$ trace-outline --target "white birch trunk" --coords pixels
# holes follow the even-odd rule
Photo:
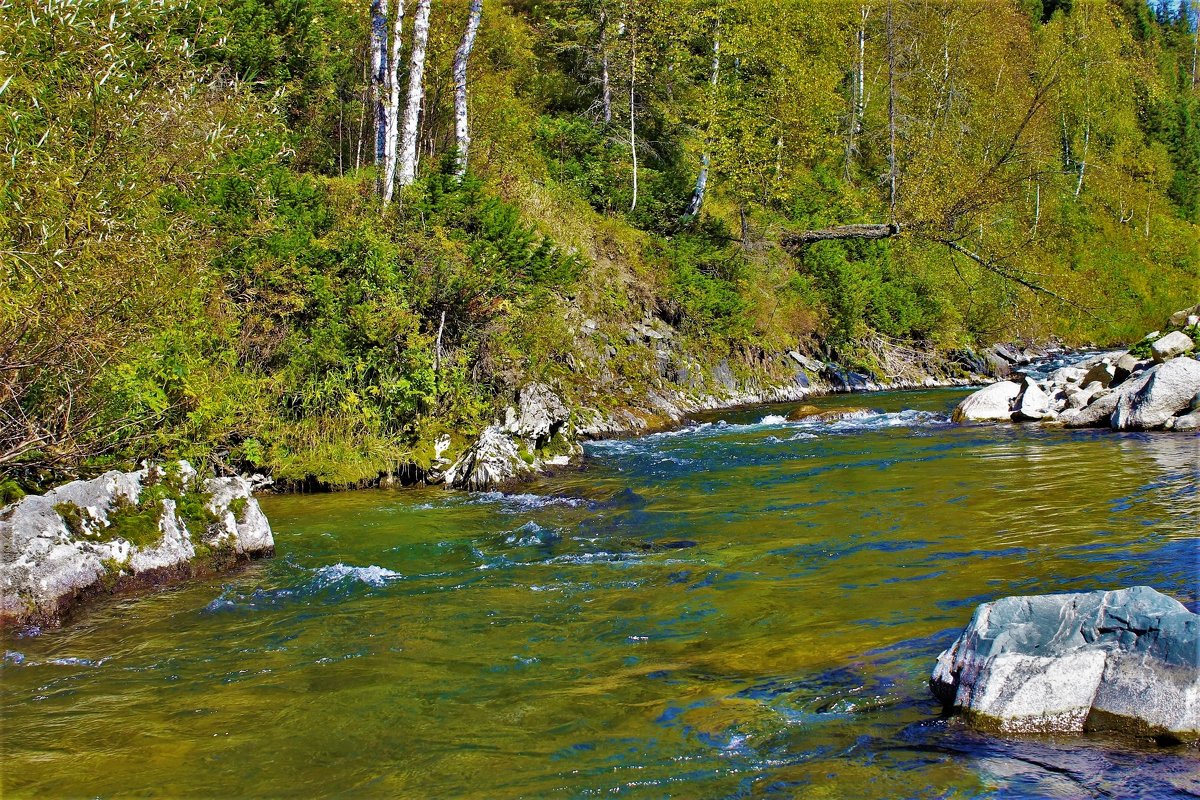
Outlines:
[[[402,51],[402,37],[405,8],[405,0],[397,0],[396,14],[393,25],[391,45],[391,60],[388,81],[388,102],[386,110],[387,130],[385,149],[385,173],[383,189],[383,203],[385,207],[393,198],[397,164],[398,124],[400,92],[399,68]]]
[[[415,181],[416,172],[420,109],[424,89],[423,84],[426,50],[428,40],[431,0],[418,0],[414,22],[414,30],[407,97],[401,130],[397,182],[402,186],[409,186]]]
[[[705,150],[702,155],[701,168],[698,175],[690,202],[686,213],[686,217],[694,217],[699,214],[705,197],[710,161],[709,149],[711,137],[706,130]],[[715,27],[712,51],[712,58],[710,72],[710,88],[714,95],[718,84],[720,60],[720,24],[718,19]]]
[[[455,173],[459,179],[466,174],[470,141],[469,128],[467,72],[469,57],[475,41],[480,23],[483,4],[482,0],[470,0],[467,27],[454,59],[453,70],[455,85],[454,107],[457,154]]]
[[[381,169],[385,168],[387,119],[385,105],[387,72],[387,31],[386,27],[388,12],[387,0],[372,0],[371,9],[371,77],[375,127],[375,164]],[[382,186],[382,173],[376,181]]]
[[[601,69],[602,93],[602,108],[603,120],[606,125],[611,124],[612,118],[612,98],[609,69],[609,59],[607,33],[607,14],[605,9],[601,7],[599,24],[600,30]]]
[[[638,202],[638,169],[636,137],[635,91],[636,83],[636,37],[631,31],[630,89],[629,94],[629,131],[632,160],[632,199],[630,211],[635,210]]]

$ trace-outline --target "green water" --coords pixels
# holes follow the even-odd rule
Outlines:
[[[348,797],[1185,797],[1200,794],[1200,759],[1195,751],[1097,738],[990,738],[940,716],[924,685],[937,653],[953,640],[979,602],[1011,594],[1150,584],[1197,608],[1197,439],[1180,436],[947,424],[947,412],[963,393],[937,391],[822,400],[829,407],[867,404],[887,412],[836,424],[782,424],[766,409],[715,414],[678,433],[590,446],[588,468],[543,481],[522,495],[469,495],[433,490],[271,497],[262,502],[276,530],[278,556],[232,576],[94,608],[63,629],[3,642],[3,796]]]

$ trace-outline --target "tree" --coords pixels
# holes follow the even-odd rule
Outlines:
[[[454,59],[453,71],[455,86],[454,110],[457,151],[456,162],[456,175],[462,177],[466,172],[470,141],[468,112],[467,83],[467,72],[468,60],[476,38],[482,13],[483,0],[470,0],[467,27]]]
[[[407,97],[401,129],[397,180],[400,186],[410,186],[415,180],[416,176],[418,128],[423,95],[426,52],[429,34],[429,19],[432,0],[417,0],[417,8],[414,23],[414,33],[409,71],[409,81]]]

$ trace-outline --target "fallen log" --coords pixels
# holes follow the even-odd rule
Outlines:
[[[895,223],[875,224],[865,223],[839,226],[826,229],[802,231],[785,234],[781,240],[781,244],[788,249],[799,247],[821,241],[859,239],[866,239],[870,240],[888,238],[898,235],[901,227]]]

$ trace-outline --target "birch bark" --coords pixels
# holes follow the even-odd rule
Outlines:
[[[695,185],[691,200],[686,213],[686,217],[694,217],[699,214],[705,197],[710,161],[710,149],[711,137],[706,131],[705,149],[702,155],[701,167]],[[710,89],[714,95],[718,84],[720,60],[720,24],[719,19],[715,26],[712,50],[712,58],[710,72]]]
[[[393,198],[397,164],[398,126],[400,91],[399,68],[402,51],[402,37],[405,8],[404,0],[397,0],[396,14],[393,26],[390,57],[391,61],[388,76],[388,103],[386,111],[387,125],[387,132],[385,148],[385,174],[383,190],[383,203],[385,207]]]
[[[397,182],[401,187],[410,185],[415,181],[416,175],[417,149],[426,51],[428,41],[431,0],[418,0],[414,22],[414,33],[410,63],[408,91],[400,135]]]
[[[460,178],[466,174],[470,141],[469,128],[467,70],[469,57],[475,41],[480,23],[483,4],[482,0],[471,0],[469,8],[467,27],[454,59],[453,72],[455,84],[455,124],[457,148],[457,160],[455,174]]]

